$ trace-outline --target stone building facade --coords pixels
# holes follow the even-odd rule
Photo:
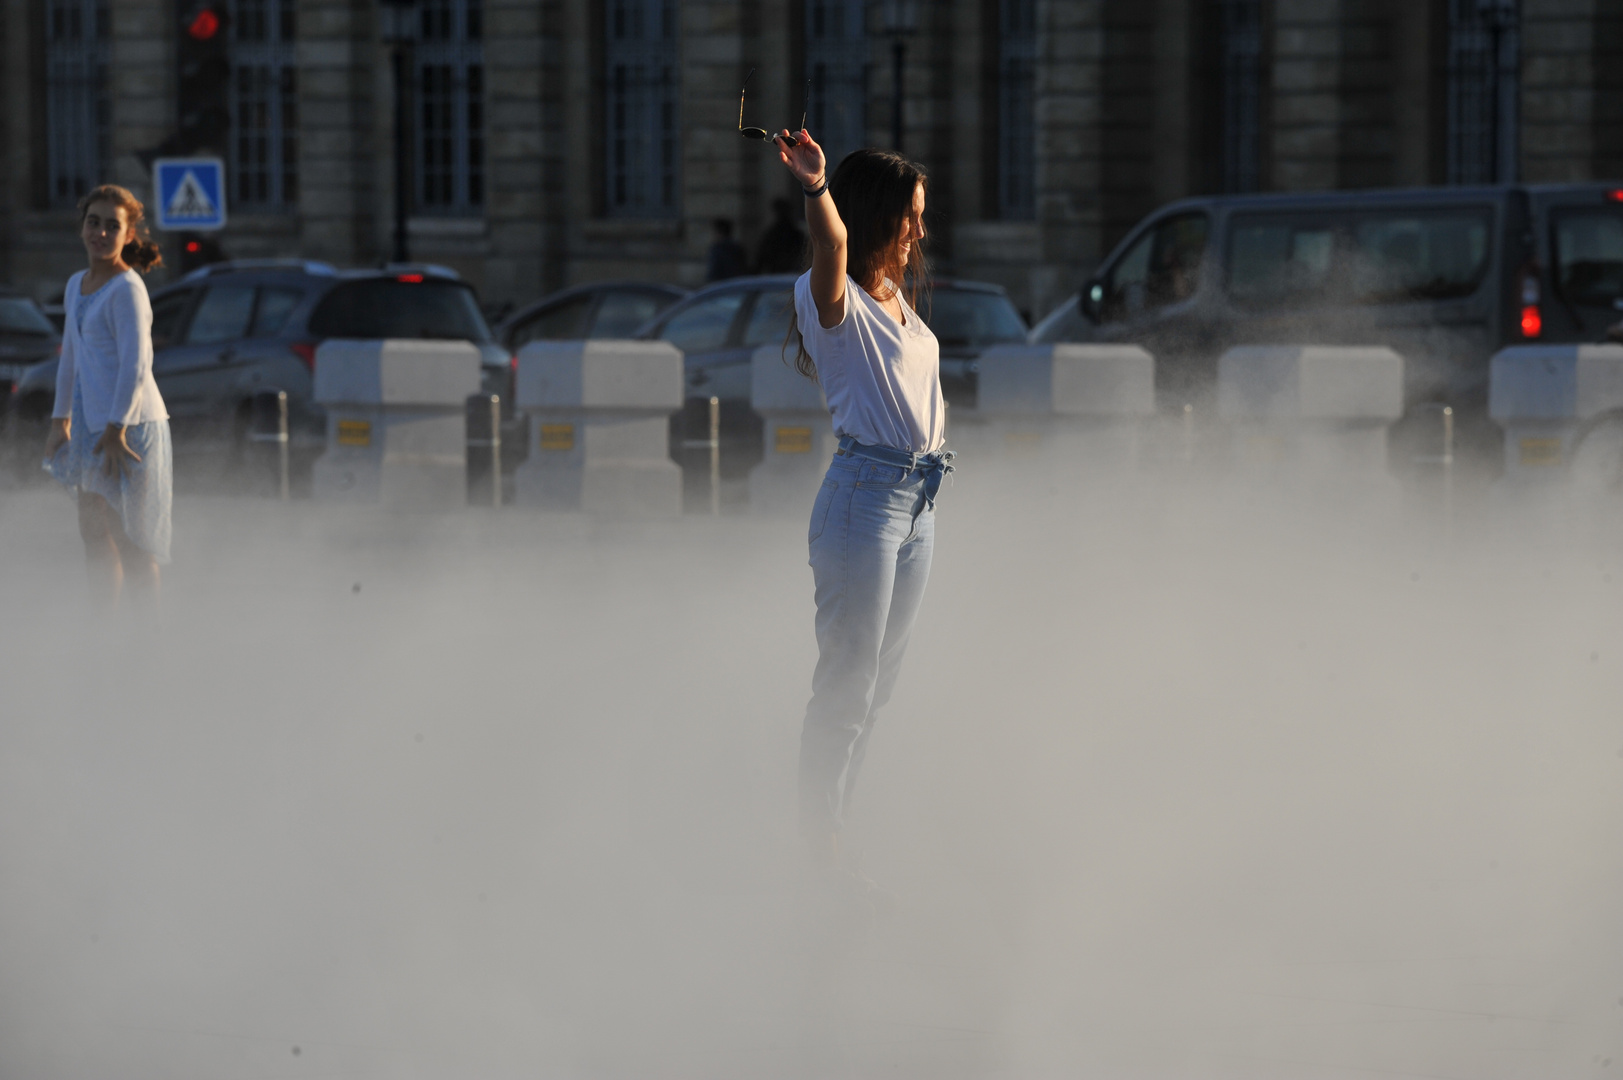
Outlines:
[[[932,252],[941,272],[1004,283],[1024,310],[1039,316],[1070,292],[1140,215],[1190,193],[1623,177],[1623,5],[1614,0],[541,0],[419,0],[409,54],[410,255],[457,268],[491,301],[521,303],[568,284],[620,276],[700,283],[715,217],[733,218],[747,246],[769,222],[773,199],[796,194],[769,146],[738,137],[739,86],[753,68],[744,123],[782,128],[806,111],[813,132],[844,148],[895,143],[930,169]],[[357,266],[387,259],[394,216],[393,85],[378,0],[211,0],[225,10],[231,37],[230,225],[219,240],[232,257],[298,256]],[[150,194],[147,157],[176,130],[178,37],[202,0],[0,0],[0,279],[49,297],[81,262],[72,207],[75,191],[104,178]]]

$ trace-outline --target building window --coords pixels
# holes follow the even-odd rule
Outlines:
[[[605,16],[605,144],[606,212],[614,217],[669,217],[678,213],[678,6],[675,0],[610,0]]]
[[[1261,0],[1219,0],[1218,23],[1220,57],[1222,165],[1222,190],[1231,193],[1251,193],[1261,189],[1262,18]]]
[[[1447,83],[1447,173],[1450,184],[1508,183],[1517,179],[1519,148],[1517,136],[1520,88],[1520,21],[1517,0],[1448,0],[1449,17]]]
[[[416,206],[421,213],[445,215],[477,215],[485,204],[485,131],[482,0],[424,0],[420,9],[419,31],[415,48],[416,96],[415,162]]]
[[[46,130],[48,203],[67,207],[104,179],[103,173],[110,158],[110,106],[107,75],[110,55],[110,19],[106,0],[48,0],[46,35]]]
[[[1035,213],[1036,142],[1036,0],[999,0],[998,115],[998,204],[1001,218],[1009,219],[1030,219]]]
[[[230,170],[234,200],[238,205],[268,209],[291,207],[298,200],[297,86],[295,0],[234,0],[231,11]]]
[[[836,165],[847,154],[867,144],[866,109],[869,63],[864,0],[805,0],[806,76],[811,81],[807,106],[807,126],[823,149],[831,166]]]

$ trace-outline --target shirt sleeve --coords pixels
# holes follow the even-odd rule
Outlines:
[[[75,336],[69,328],[74,325],[75,311],[70,308],[78,298],[72,295],[77,293],[78,275],[74,275],[64,295],[65,320],[56,379],[55,399],[53,406],[53,418],[64,419],[70,418],[72,413],[72,397],[76,376],[76,352],[74,344]]]
[[[117,291],[108,296],[106,303],[118,353],[118,378],[109,411],[109,422],[125,426],[134,422],[137,392],[151,375],[153,352],[151,341],[152,312],[144,284],[126,278]]]

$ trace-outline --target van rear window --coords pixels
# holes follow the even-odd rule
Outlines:
[[[1562,296],[1574,304],[1612,308],[1616,300],[1623,299],[1623,212],[1605,209],[1560,213],[1555,220],[1555,240],[1558,286]]]
[[[1449,209],[1330,214],[1237,215],[1231,224],[1227,257],[1228,292],[1238,303],[1258,307],[1313,305],[1377,305],[1461,298],[1474,294],[1487,270],[1492,215],[1489,209]]]

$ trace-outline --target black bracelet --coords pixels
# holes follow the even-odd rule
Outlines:
[[[807,188],[803,186],[803,193],[808,198],[816,198],[821,196],[828,188],[828,182],[826,176],[817,188]]]

